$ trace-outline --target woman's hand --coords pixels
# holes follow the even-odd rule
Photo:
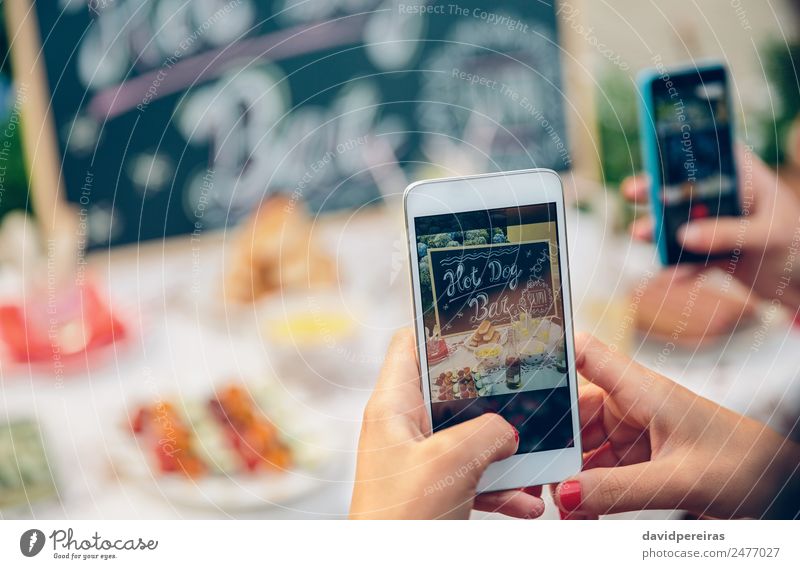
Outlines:
[[[554,497],[559,508],[574,518],[645,509],[686,509],[698,514],[723,518],[776,516],[775,506],[787,504],[775,497],[782,489],[796,491],[796,471],[800,462],[798,447],[764,425],[716,405],[647,368],[609,350],[607,346],[587,334],[576,337],[577,369],[591,384],[580,389],[580,411],[585,471],[555,487]]]
[[[797,283],[800,266],[800,197],[789,187],[749,149],[740,146],[736,148],[737,166],[743,217],[715,217],[694,220],[686,224],[679,230],[677,237],[687,251],[708,254],[730,254],[730,259],[718,262],[719,266],[747,285],[762,298],[777,301],[794,310],[800,306],[800,287]],[[633,203],[646,203],[649,199],[649,182],[646,176],[628,177],[622,184],[622,194]],[[632,234],[636,239],[650,241],[653,237],[654,224],[651,216],[647,215],[636,220],[632,226]]]
[[[407,329],[397,333],[390,346],[378,383],[365,411],[359,445],[356,477],[350,513],[353,518],[423,519],[448,518],[467,519],[473,508],[524,518],[537,518],[544,512],[544,504],[537,491],[515,490],[476,495],[477,482],[489,464],[511,456],[517,451],[518,432],[499,415],[488,414],[430,435],[430,423],[420,389],[420,378],[413,332]]]

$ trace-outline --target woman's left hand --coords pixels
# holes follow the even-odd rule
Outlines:
[[[486,468],[492,463],[512,456],[517,450],[519,436],[516,430],[499,415],[489,413],[430,435],[430,423],[420,388],[420,377],[413,331],[406,329],[398,332],[391,343],[378,383],[365,411],[359,445],[356,477],[350,513],[351,518],[426,519],[448,518],[467,519],[473,508],[486,511],[494,511],[520,518],[537,518],[544,512],[544,504],[540,497],[541,488],[503,491],[476,495],[477,484]]]

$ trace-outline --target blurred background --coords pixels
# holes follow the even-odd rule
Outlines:
[[[667,287],[654,248],[631,241],[627,227],[638,211],[620,197],[619,183],[640,169],[635,74],[659,60],[667,65],[720,58],[730,68],[737,135],[800,192],[800,88],[794,55],[798,53],[799,5],[793,1],[721,0],[676,4],[667,0],[399,2],[392,0],[2,0],[0,36],[0,516],[60,518],[335,518],[347,515],[361,415],[393,330],[412,323],[401,198],[405,185],[423,178],[545,166],[561,172],[567,192],[575,325],[706,396],[788,433],[800,411],[797,353],[800,335],[793,318],[713,272],[700,288]],[[664,342],[688,296],[701,298],[678,343]]]

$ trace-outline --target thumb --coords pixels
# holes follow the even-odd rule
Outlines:
[[[751,219],[747,217],[722,217],[714,218],[699,219],[688,223],[678,230],[678,237],[682,242],[684,247],[692,252],[717,254],[745,248],[747,239],[753,239]]]
[[[467,476],[476,483],[489,465],[494,462],[510,457],[517,452],[519,437],[518,431],[501,416],[493,413],[487,413],[478,417],[461,423],[438,432],[427,439],[423,444],[433,447],[431,452],[449,463],[447,469],[463,477]]]
[[[635,421],[642,426],[648,424],[656,408],[662,404],[665,390],[664,378],[655,372],[620,354],[615,350],[586,333],[579,333],[575,335],[576,369],[585,379],[601,388],[608,394],[613,405],[630,421]]]
[[[678,483],[680,468],[671,468],[662,461],[640,463],[628,466],[605,468],[597,468],[584,471],[557,486],[554,495],[556,503],[561,510],[566,512],[593,515],[599,515],[651,509],[675,509],[685,502],[687,494]]]

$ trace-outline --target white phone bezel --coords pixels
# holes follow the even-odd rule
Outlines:
[[[559,270],[564,312],[564,326],[566,346],[574,447],[517,455],[490,465],[480,480],[478,491],[482,492],[530,486],[561,481],[577,473],[582,464],[575,357],[563,192],[560,178],[556,172],[548,169],[530,169],[481,175],[427,180],[414,183],[406,188],[403,199],[407,240],[409,250],[416,339],[419,353],[422,389],[427,413],[431,415],[431,401],[424,328],[422,318],[418,259],[414,221],[416,217],[551,203],[556,203],[559,250]]]

